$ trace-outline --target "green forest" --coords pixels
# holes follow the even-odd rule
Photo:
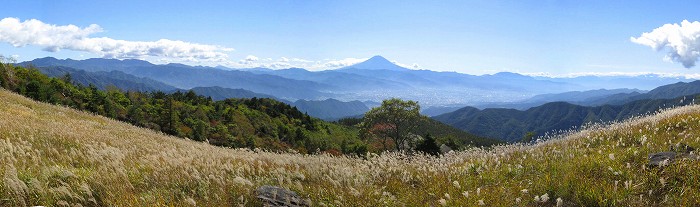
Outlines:
[[[293,150],[300,153],[308,153],[323,152],[333,154],[354,154],[363,155],[369,152],[376,152],[386,150],[377,146],[376,140],[360,135],[361,120],[331,123],[312,117],[284,103],[269,98],[229,99],[214,102],[211,98],[198,95],[194,91],[167,93],[158,91],[154,92],[125,91],[113,86],[101,90],[93,85],[86,86],[74,83],[69,74],[55,78],[48,77],[35,68],[26,68],[4,62],[0,68],[0,85],[4,88],[39,101],[59,105],[90,112],[175,136],[208,143],[218,146],[236,148],[259,148],[275,151],[286,151]],[[498,142],[482,138],[454,129],[424,117],[419,122],[421,132],[413,132],[420,135],[433,134],[437,141],[458,149],[474,146],[485,146]]]

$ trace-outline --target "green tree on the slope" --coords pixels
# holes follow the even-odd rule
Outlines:
[[[372,109],[365,114],[361,127],[361,132],[364,138],[369,139],[375,139],[380,142],[384,150],[388,150],[393,147],[396,150],[409,150],[410,143],[415,135],[421,116],[419,112],[421,107],[414,101],[406,101],[395,98],[383,101],[381,106]]]
[[[434,155],[438,155],[440,152],[440,148],[437,144],[435,139],[429,134],[426,134],[423,140],[418,145],[416,148],[417,151],[423,152],[427,154]]]
[[[530,131],[525,134],[521,140],[521,142],[526,143],[527,143],[531,142],[536,135],[535,132]]]

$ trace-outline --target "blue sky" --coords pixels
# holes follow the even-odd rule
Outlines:
[[[84,30],[94,23],[102,29],[87,35],[92,38],[106,37],[115,40],[150,42],[166,39],[178,42],[173,45],[188,43],[218,47],[215,58],[204,59],[149,55],[138,57],[154,62],[181,62],[198,65],[225,65],[231,67],[247,67],[264,66],[281,68],[296,66],[319,70],[350,64],[375,55],[380,55],[409,67],[442,71],[454,71],[472,74],[481,74],[505,71],[533,74],[610,73],[647,73],[697,74],[697,67],[686,69],[682,64],[664,61],[665,52],[655,50],[630,40],[665,24],[700,21],[700,2],[696,1],[426,1],[127,1],[5,1],[1,18],[13,17],[23,21],[35,19],[45,24],[59,26],[74,25]],[[7,56],[16,55],[20,61],[47,56],[78,59],[106,56],[107,53],[63,48],[53,52],[44,51],[44,46],[29,44],[17,47],[6,42],[0,42],[0,54]],[[132,57],[116,55],[117,59]]]

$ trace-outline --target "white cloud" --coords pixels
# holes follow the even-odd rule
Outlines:
[[[555,74],[544,72],[540,72],[536,73],[519,73],[524,75],[536,77],[562,78],[573,78],[585,76],[610,77],[630,77],[649,76],[653,76],[667,78],[675,78],[696,79],[700,79],[700,73],[690,73],[686,74],[682,73],[669,73],[647,72],[583,72],[573,73],[559,74]]]
[[[309,63],[313,63],[314,61],[302,59],[300,58],[293,58],[289,60],[293,62]]]
[[[284,69],[293,67],[288,63],[284,62],[272,62],[274,63],[265,64],[261,66],[264,67],[272,69]]]
[[[209,45],[185,42],[184,41],[164,39],[149,42],[145,41],[134,41],[118,40],[106,37],[89,37],[104,30],[98,25],[92,24],[87,27],[83,28],[73,25],[63,25],[63,26],[47,24],[35,19],[25,20],[23,22],[16,18],[5,18],[0,21],[0,41],[9,43],[15,47],[22,47],[28,45],[34,45],[42,47],[44,51],[57,52],[63,49],[88,52],[96,54],[106,58],[114,58],[121,59],[130,58],[161,57],[190,62],[211,61],[221,62],[227,60],[228,56],[225,52],[233,51],[233,49],[215,45]]]
[[[249,55],[243,60],[251,62],[258,61],[259,59],[258,57],[251,55]]]
[[[632,42],[650,47],[657,51],[666,50],[669,52],[664,59],[682,63],[684,67],[689,68],[694,67],[700,56],[700,22],[697,21],[691,22],[684,20],[680,24],[666,24],[647,33],[648,32],[643,33],[639,38],[632,37],[630,38]]]
[[[391,63],[393,63],[401,67],[407,68],[410,69],[420,69],[420,65],[416,63],[410,64],[405,64],[398,62],[394,61]]]
[[[328,68],[336,68],[348,66],[358,63],[362,62],[368,59],[369,58],[361,58],[363,59],[355,58],[344,58],[346,59],[338,60],[332,60],[325,63],[322,65]]]
[[[333,59],[327,59],[320,61],[315,61],[298,58],[294,58],[282,57],[278,59],[263,57],[258,57],[251,55],[248,56],[235,62],[230,61],[222,64],[231,68],[248,68],[261,67],[273,69],[301,68],[313,71],[332,69],[336,69],[342,67],[354,64],[367,60],[369,58],[355,58]]]
[[[254,62],[258,61],[259,59],[258,57],[251,55],[246,56],[243,60],[242,58],[239,62],[239,64],[248,65],[252,64]]]
[[[224,65],[231,68],[251,68],[260,67],[272,69],[302,68],[312,71],[316,71],[334,69],[345,67],[365,61],[370,58],[354,58],[332,59],[327,59],[316,61],[309,60],[298,58],[294,58],[282,57],[277,59],[264,57],[257,57],[249,54],[247,57],[236,62],[229,62]],[[421,67],[417,63],[411,64],[404,64],[397,62],[393,62],[393,63],[405,68],[414,69],[420,69]]]
[[[162,39],[155,41],[131,41],[114,39],[107,37],[92,37],[96,34],[103,32],[103,28],[96,24],[92,24],[86,27],[81,27],[74,25],[58,25],[48,24],[36,19],[31,19],[23,21],[17,18],[8,17],[0,20],[0,42],[5,42],[15,47],[23,47],[28,45],[41,47],[44,51],[57,52],[64,50],[81,51],[91,53],[106,58],[126,59],[130,58],[146,60],[161,63],[168,63],[177,62],[181,63],[210,65],[215,64],[236,68],[249,67],[266,67],[277,69],[296,67],[314,70],[334,69],[352,65],[367,60],[367,58],[352,58],[317,60],[309,60],[300,58],[282,57],[278,59],[269,58],[260,58],[250,55],[238,61],[230,60],[227,53],[234,49],[221,46],[192,43],[176,40]]]

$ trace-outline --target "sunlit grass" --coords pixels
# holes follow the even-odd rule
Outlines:
[[[681,143],[700,148],[700,106],[690,106],[668,110],[656,115],[607,126],[599,126],[533,145],[506,145],[487,150],[475,149],[448,154],[438,157],[395,154],[369,155],[366,159],[342,156],[290,154],[222,148],[168,136],[120,122],[61,107],[38,103],[3,90],[0,94],[0,175],[0,206],[26,206],[30,205],[67,206],[78,204],[85,206],[224,206],[238,205],[256,206],[261,204],[255,198],[254,189],[262,185],[278,185],[290,189],[311,200],[315,206],[473,206],[482,204],[488,206],[639,206],[700,206],[700,161],[681,160],[663,168],[650,168],[646,165],[648,153],[668,151],[670,146]]]

